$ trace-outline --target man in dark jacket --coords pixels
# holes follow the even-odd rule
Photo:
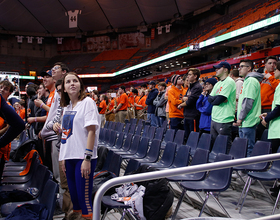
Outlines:
[[[199,123],[200,113],[196,108],[196,103],[199,97],[203,90],[198,80],[200,76],[200,70],[196,68],[190,68],[187,73],[188,77],[187,77],[190,85],[184,97],[183,98],[183,103],[178,106],[179,108],[184,107],[184,121],[185,137],[186,141],[191,131],[194,131],[194,119],[196,122],[196,131],[200,130],[199,129]]]
[[[156,106],[154,105],[153,104],[154,99],[157,97],[158,93],[158,89],[155,88],[156,83],[154,81],[150,81],[149,84],[149,89],[150,91],[148,96],[146,100],[146,105],[148,106],[147,113],[147,117],[151,124],[151,126],[153,126],[157,127],[157,119],[155,115],[155,112]]]
[[[158,83],[158,88],[159,92],[156,98],[154,99],[153,104],[156,106],[155,115],[157,119],[158,125],[159,126],[161,127],[164,121],[165,119],[166,121],[166,106],[167,100],[165,98],[166,88],[166,84],[165,82],[162,82]]]

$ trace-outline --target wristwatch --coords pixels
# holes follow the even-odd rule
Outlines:
[[[85,159],[87,161],[91,161],[91,159],[92,155],[88,154],[85,154],[84,160]]]

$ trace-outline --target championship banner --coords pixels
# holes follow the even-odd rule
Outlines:
[[[121,34],[119,36],[119,48],[120,50],[130,48],[135,48],[139,47],[141,48],[145,46],[145,35],[143,33],[139,32],[135,33]]]
[[[57,45],[57,51],[60,52],[64,52],[79,51],[80,53],[81,49],[81,43],[79,39],[73,38],[65,38],[61,44]]]
[[[151,46],[151,37],[145,37],[146,44],[146,48],[152,47]]]
[[[151,31],[151,40],[155,39],[155,28],[152,28]]]
[[[100,52],[111,49],[111,44],[110,37],[108,36],[99,36],[97,37],[93,37],[87,38],[87,51]]]

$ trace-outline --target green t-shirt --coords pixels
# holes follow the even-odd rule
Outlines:
[[[261,113],[261,101],[260,88],[260,84],[258,80],[256,78],[252,77],[247,77],[249,78],[245,78],[240,94],[238,104],[237,117],[239,120],[239,115],[242,108],[242,103],[244,98],[247,98],[255,100],[254,101],[252,108],[249,112],[246,117],[243,121],[241,127],[252,127],[259,123],[260,121],[259,116]]]
[[[270,121],[270,123],[268,131],[268,139],[276,139],[280,138],[280,116]],[[280,84],[279,84],[276,89],[274,95],[274,99],[272,103],[272,110],[277,106],[275,105],[280,105]]]
[[[234,120],[235,115],[236,99],[236,87],[235,83],[233,79],[229,77],[228,77],[222,81],[217,82],[214,87],[210,95],[213,96],[221,95],[227,98],[227,100],[219,105],[215,105],[213,106],[211,116],[213,121],[219,123],[226,123],[233,122]]]

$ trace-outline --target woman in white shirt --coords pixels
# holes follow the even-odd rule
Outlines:
[[[65,171],[73,206],[73,212],[71,217],[75,219],[92,219],[92,196],[93,175],[96,164],[97,156],[97,148],[100,125],[100,117],[95,102],[90,98],[86,96],[84,85],[76,73],[71,72],[66,74],[63,80],[61,92],[61,106],[64,107],[62,123],[62,133],[59,160],[64,162],[63,171]]]

